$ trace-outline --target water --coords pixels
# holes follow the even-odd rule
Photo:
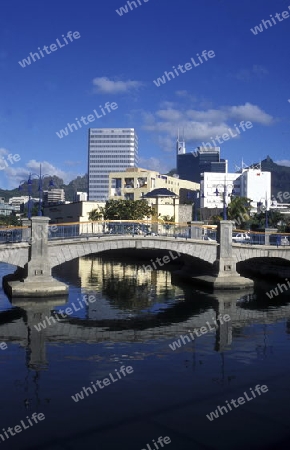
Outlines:
[[[151,441],[168,436],[171,441],[164,448],[183,450],[191,449],[257,449],[286,448],[282,442],[289,436],[289,355],[290,317],[289,294],[285,293],[271,300],[265,295],[270,286],[257,281],[255,291],[212,294],[195,289],[189,285],[172,282],[170,271],[144,272],[140,263],[92,256],[63,264],[53,274],[70,285],[70,298],[36,302],[28,299],[11,304],[1,290],[0,295],[0,343],[5,342],[9,348],[0,351],[1,384],[0,429],[5,440],[0,438],[2,448],[15,449],[75,450],[80,448],[104,450],[113,449],[152,450],[162,446]],[[95,301],[40,331],[34,326],[50,315],[83,302],[83,295],[95,295]],[[245,391],[250,400],[210,421],[206,416],[228,401],[244,396]],[[109,377],[115,379],[95,392],[90,384]],[[208,327],[206,332],[193,340],[184,336],[203,326]],[[259,385],[267,385],[268,391],[254,398],[249,391]],[[27,428],[11,437],[7,429],[20,424],[22,419]],[[93,392],[76,402],[71,398],[90,386]],[[14,271],[11,266],[0,264],[1,276]],[[44,414],[44,419],[35,423],[31,417],[34,412]],[[221,324],[217,319],[219,314],[230,316],[231,320]],[[184,340],[176,350],[171,350],[174,341],[179,340],[181,334]],[[122,366],[133,368],[124,375],[120,372]],[[220,325],[217,329],[213,326],[215,319]]]

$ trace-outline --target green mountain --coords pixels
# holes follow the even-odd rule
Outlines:
[[[65,193],[65,197],[67,201],[73,201],[75,193],[78,191],[88,192],[88,175],[86,174],[83,176],[79,176],[75,179],[71,181],[68,185],[64,184],[63,180],[57,176],[49,177],[45,177],[43,180],[43,190],[49,190],[49,184],[51,180],[53,180],[54,186],[51,188],[60,188],[64,189]],[[24,195],[28,195],[28,187],[26,183],[22,183],[20,191],[18,188],[10,190],[0,189],[0,197],[4,197],[6,203],[10,197],[15,197]],[[38,188],[39,184],[37,179],[33,179],[31,189],[31,196],[37,198],[39,197],[39,192]]]
[[[276,198],[278,202],[290,203],[290,199],[284,199],[280,200],[276,197],[278,192],[282,192],[282,193],[286,192],[290,193],[290,167],[278,165],[267,155],[267,158],[261,162],[261,167],[263,171],[270,171],[272,175],[271,176],[271,185],[272,195]]]

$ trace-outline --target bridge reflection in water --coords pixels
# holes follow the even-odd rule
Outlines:
[[[255,298],[253,290],[244,291],[237,299],[237,292],[231,291],[208,293],[191,288],[183,290],[180,286],[171,284],[171,275],[169,271],[159,271],[145,272],[140,269],[140,265],[117,263],[107,257],[102,258],[90,257],[67,263],[67,270],[72,278],[70,282],[80,287],[83,293],[95,296],[96,302],[89,303],[84,309],[50,325],[46,324],[46,329],[36,330],[35,326],[57,312],[71,306],[73,301],[77,305],[76,299],[67,301],[67,297],[41,300],[31,299],[14,299],[11,304],[17,308],[1,314],[0,339],[4,341],[14,341],[27,349],[27,363],[30,368],[40,370],[48,366],[45,349],[46,343],[59,342],[67,344],[74,343],[94,343],[109,342],[113,343],[130,342],[146,342],[157,339],[176,339],[194,329],[199,329],[207,323],[213,324],[220,314],[228,314],[232,320],[218,324],[215,333],[214,351],[223,352],[230,348],[232,341],[232,331],[255,322],[270,324],[290,315],[290,306],[284,306],[280,309],[264,311],[245,309],[238,305],[247,305],[250,300]],[[77,299],[81,301],[81,293]]]
[[[162,354],[163,359],[174,358],[175,364],[170,380],[175,378],[181,354],[186,367],[192,367],[198,392],[200,384],[200,365],[206,362],[205,355],[219,355],[219,369],[212,370],[211,379],[216,386],[227,386],[236,379],[238,363],[252,364],[253,354],[248,345],[256,346],[256,357],[260,358],[272,352],[268,339],[267,327],[282,323],[284,335],[289,333],[290,307],[283,295],[273,308],[261,301],[263,290],[256,296],[252,290],[241,293],[227,291],[223,292],[206,293],[185,285],[171,283],[171,271],[145,272],[140,269],[142,262],[130,263],[124,259],[118,263],[105,254],[100,257],[92,256],[72,261],[54,270],[54,276],[70,284],[70,297],[38,301],[27,299],[12,300],[13,308],[0,312],[0,341],[10,343],[9,349],[16,345],[25,350],[25,362],[27,373],[20,369],[22,362],[18,363],[19,373],[11,375],[16,378],[18,402],[34,409],[39,404],[44,408],[52,402],[57,403],[60,388],[69,392],[67,402],[71,401],[69,395],[74,393],[78,388],[67,389],[63,362],[71,368],[70,377],[75,378],[74,369],[83,374],[76,381],[76,386],[90,385],[85,372],[87,353],[84,346],[91,344],[92,350],[90,354],[92,359],[90,379],[100,378],[100,372],[104,377],[111,369],[107,369],[108,358],[112,358],[116,368],[119,360],[129,360],[135,369],[139,360],[144,370],[152,370],[150,363],[151,355]],[[40,331],[36,330],[35,325],[77,301],[84,294],[95,295],[97,300],[82,310]],[[212,323],[219,314],[228,314],[232,321],[220,323],[217,329],[191,342],[174,352],[169,348],[169,344],[188,332],[205,326],[206,322]],[[245,329],[256,324],[265,328],[263,333],[253,337],[254,343],[243,338],[244,353],[233,351]],[[53,380],[50,385],[51,397],[42,395],[48,380],[44,373],[51,374]],[[113,401],[108,392],[108,403],[108,407],[113,408]],[[54,365],[60,375],[60,382],[55,378]],[[70,419],[80,412],[74,406]],[[76,424],[76,433],[81,432]],[[131,384],[126,391],[134,388]],[[128,445],[123,441],[122,448]],[[137,381],[141,375],[136,373]],[[74,432],[70,430],[70,439]],[[49,448],[43,443],[43,449]],[[52,347],[59,349],[52,352]],[[155,378],[154,371],[150,377]],[[86,416],[84,408],[81,413]],[[49,432],[54,436],[55,430]],[[65,362],[62,354],[66,354]],[[63,417],[55,416],[57,420]],[[137,443],[136,448],[142,447]]]

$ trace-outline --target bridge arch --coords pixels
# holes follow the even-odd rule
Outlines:
[[[261,246],[252,246],[246,245],[242,246],[233,244],[232,254],[236,263],[249,260],[255,258],[266,258],[269,262],[269,258],[276,259],[281,259],[290,262],[290,253],[289,249],[279,247],[279,248],[274,247],[272,248]]]
[[[73,241],[65,241],[58,243],[51,242],[49,246],[49,257],[52,268],[61,264],[76,258],[105,251],[126,249],[147,250],[159,250],[183,254],[192,257],[198,258],[206,262],[213,264],[217,257],[217,243],[209,243],[201,241],[192,242],[164,237],[153,237],[155,238],[145,237],[119,236],[117,237],[106,237],[91,239],[86,241],[82,240],[77,242]]]

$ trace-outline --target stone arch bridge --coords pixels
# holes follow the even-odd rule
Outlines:
[[[109,235],[85,237],[78,236],[70,239],[56,239],[48,241],[48,223],[50,219],[46,217],[32,217],[31,222],[31,229],[32,245],[25,242],[13,244],[3,244],[0,248],[0,262],[5,262],[19,267],[13,276],[9,276],[4,279],[4,287],[9,296],[49,296],[67,293],[67,286],[51,277],[51,269],[67,261],[90,254],[121,249],[152,250],[158,250],[175,252],[192,257],[198,258],[212,265],[215,273],[213,277],[205,276],[203,280],[217,289],[242,288],[253,285],[252,280],[240,276],[236,271],[236,263],[254,258],[279,258],[290,261],[290,247],[263,246],[259,245],[237,244],[232,243],[232,221],[221,221],[220,228],[217,241],[204,241],[196,239],[189,239],[160,236],[143,236],[121,235],[113,236]],[[34,234],[39,238],[33,239]]]

